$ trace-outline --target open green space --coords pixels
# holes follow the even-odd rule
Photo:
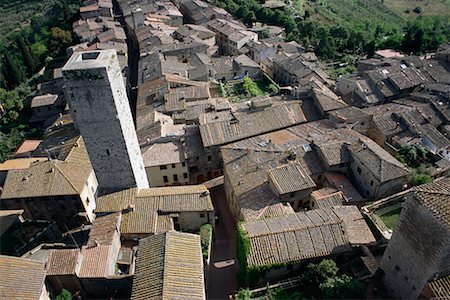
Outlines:
[[[415,18],[421,16],[439,16],[450,17],[450,0],[385,0],[384,3],[386,6],[398,15],[404,18]],[[416,8],[420,8],[420,13],[415,12]]]
[[[401,207],[384,214],[383,214],[379,216],[380,218],[386,226],[388,228],[392,230],[394,229],[399,219],[402,208]]]

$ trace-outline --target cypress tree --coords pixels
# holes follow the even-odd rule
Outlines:
[[[21,36],[19,36],[16,42],[22,54],[25,64],[29,76],[33,75],[37,68],[37,61],[35,56],[31,49],[31,47],[28,41]]]
[[[15,87],[25,80],[26,76],[24,71],[19,64],[16,59],[15,60],[7,50],[4,56],[4,77],[8,88],[11,89]]]

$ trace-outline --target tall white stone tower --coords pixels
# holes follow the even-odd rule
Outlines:
[[[115,49],[89,52],[74,52],[62,70],[65,81],[65,89],[74,122],[79,129],[85,141],[89,156],[98,180],[101,189],[116,190],[132,187],[145,188],[149,186],[143,162],[121,70]]]

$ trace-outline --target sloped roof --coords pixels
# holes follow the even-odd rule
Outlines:
[[[97,245],[99,246],[87,247],[83,247],[81,252],[83,257],[80,270],[78,274],[79,278],[104,278],[110,275],[109,265],[110,267],[109,261],[112,257],[114,250],[112,245]]]
[[[185,162],[185,155],[184,148],[180,142],[170,141],[165,143],[155,143],[147,147],[142,150],[143,154],[142,155],[145,167],[149,167],[165,165],[174,164],[178,163]]]
[[[45,263],[43,262],[31,260],[16,257],[0,255],[0,299],[15,299],[36,300],[40,299],[41,294],[45,279],[46,274]]]
[[[251,222],[247,222],[242,225],[250,241],[250,250],[247,261],[249,267],[267,265],[279,263],[294,263],[302,260],[326,256],[335,253],[339,253],[350,251],[350,244],[348,238],[344,232],[342,221],[333,213],[331,209],[314,210],[292,214]]]
[[[79,270],[81,266],[81,253],[79,249],[54,249],[50,251],[47,263],[47,276],[58,275],[71,275],[76,274]]]
[[[321,82],[317,80],[312,80],[312,92],[313,96],[321,107],[324,112],[326,112],[347,107],[348,105],[338,96],[331,90]]]
[[[308,174],[298,164],[292,163],[288,163],[268,171],[269,178],[277,190],[280,195],[315,187],[316,186],[314,182]]]
[[[407,167],[406,167],[378,145],[374,142],[368,139],[361,141],[350,146],[348,148],[353,156],[362,164],[366,166],[369,171],[373,174],[375,178],[381,182],[384,182],[405,176],[410,173]]]
[[[411,192],[415,200],[424,206],[433,215],[441,222],[446,226],[450,228],[450,177],[446,177],[440,180],[437,180],[431,183],[418,186],[414,187]]]
[[[98,197],[96,202],[96,206],[95,213],[110,212],[120,212],[128,208],[133,205],[138,189],[136,188],[131,188],[111,193]]]
[[[302,260],[321,257],[336,253],[351,251],[350,245],[372,243],[376,241],[356,206],[337,206],[329,208],[318,209],[281,216],[241,224],[251,242],[250,252],[247,258],[247,262],[250,267],[267,265],[279,263],[294,263]]]
[[[6,199],[55,196],[68,195],[77,195],[81,193],[85,186],[87,180],[92,171],[92,167],[90,163],[84,143],[82,139],[67,151],[62,160],[54,160],[38,162],[30,165],[28,169],[9,171],[6,178],[3,192],[1,198]]]
[[[212,211],[214,208],[208,191],[204,185],[191,185],[184,186],[153,188],[139,190],[139,192],[134,188],[102,196],[97,199],[97,204],[96,213],[103,212],[117,212],[129,209],[129,211],[123,213],[120,231],[125,234],[154,233],[164,232],[172,228],[172,224],[170,218],[165,214],[187,211]]]
[[[310,196],[313,201],[314,199],[315,203],[319,206],[315,208],[323,208],[335,206],[340,205],[342,205],[344,201],[344,195],[342,191],[339,191],[333,188],[329,188],[327,187],[312,192]]]
[[[140,240],[136,264],[136,269],[133,282],[131,299],[205,299],[205,291],[203,273],[203,261],[199,235],[171,231],[166,233],[146,238]]]
[[[208,147],[212,146],[225,144],[246,138],[292,126],[307,121],[298,102],[290,102],[284,104],[268,107],[262,110],[250,112],[234,113],[234,119],[208,123],[200,121],[200,132],[204,147]],[[199,119],[206,117],[200,114]]]
[[[121,212],[117,212],[106,215],[100,216],[96,218],[89,233],[89,238],[86,244],[89,248],[91,246],[102,245],[112,245],[115,237],[120,237],[119,228],[121,221]]]

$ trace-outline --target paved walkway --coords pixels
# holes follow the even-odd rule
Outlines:
[[[226,201],[226,194],[222,185],[210,190],[212,199],[215,209],[219,214],[219,218],[215,228],[215,240],[212,247],[212,253],[207,294],[207,299],[228,299],[229,294],[234,294],[236,287],[236,275],[238,268],[236,257],[236,224],[228,208]],[[215,268],[213,263],[221,261],[228,260],[231,259],[235,259],[236,263],[235,265],[219,269]]]

